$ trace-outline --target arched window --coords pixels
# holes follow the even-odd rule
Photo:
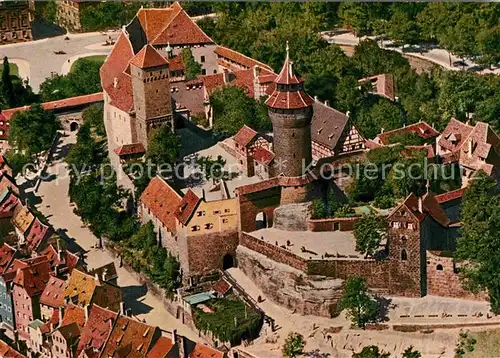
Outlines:
[[[407,259],[407,253],[405,249],[404,248],[401,252],[401,260],[402,260],[406,261]]]
[[[436,270],[442,271],[443,270],[443,266],[440,264],[439,263],[436,267]]]

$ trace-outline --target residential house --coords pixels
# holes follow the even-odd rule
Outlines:
[[[35,218],[27,206],[24,206],[20,199],[14,210],[12,221],[15,228],[16,233],[19,239],[20,245],[24,244],[25,240],[25,233],[27,232]]]
[[[58,311],[60,307],[64,305],[64,292],[66,288],[66,281],[56,277],[51,276],[40,298],[40,305],[41,317],[42,321],[46,322],[50,320],[53,315],[55,311]]]
[[[20,339],[29,340],[29,333],[28,326],[34,319],[41,318],[40,309],[40,298],[43,291],[50,278],[50,267],[46,258],[42,256],[34,259],[25,260],[26,266],[17,269],[16,275],[13,281],[13,295],[16,326]]]
[[[76,356],[75,355],[76,349],[78,345],[78,341],[80,334],[80,329],[76,323],[72,323],[67,325],[56,328],[51,334],[52,349],[51,349],[53,357],[68,357],[72,358]]]
[[[244,125],[232,138],[236,157],[245,175],[250,177],[257,174],[269,178],[269,167],[274,159],[274,155],[272,152],[272,143],[267,139],[248,126]]]
[[[114,262],[111,262],[107,264],[94,269],[90,270],[89,274],[93,275],[95,278],[96,274],[103,282],[108,282],[112,284],[117,285],[118,274]]]
[[[412,133],[416,135],[429,144],[435,141],[433,140],[441,134],[425,121],[421,121],[416,123],[405,126],[404,127],[388,131],[384,131],[384,130],[373,139],[373,142],[379,145],[389,145],[398,139],[398,137],[405,134]]]
[[[47,225],[43,224],[38,218],[35,218],[31,226],[26,232],[24,237],[22,246],[23,250],[26,254],[37,253],[41,253],[43,249],[47,247],[48,242],[53,233],[52,229]]]
[[[395,98],[394,79],[392,74],[381,74],[369,77],[360,79],[358,82],[362,84],[369,84],[370,86],[369,92],[375,94],[385,97],[391,101],[395,101],[396,97]]]
[[[88,314],[88,318],[85,325],[81,331],[80,337],[76,352],[75,357],[88,358],[96,358],[103,349],[109,338],[112,330],[118,318],[118,313],[102,308],[97,305],[93,305],[90,309]]]
[[[52,271],[57,277],[67,278],[72,272],[76,267],[83,268],[83,263],[78,255],[70,252],[69,250],[61,250],[59,243],[59,237],[57,240],[57,248],[52,244],[51,244],[41,251],[40,255],[46,256],[49,262]]]

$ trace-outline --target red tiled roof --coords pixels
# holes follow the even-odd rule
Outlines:
[[[99,102],[103,102],[103,92],[73,97],[63,99],[54,101],[46,102],[41,104],[42,108],[46,110],[52,110],[65,109]],[[21,111],[26,111],[30,109],[30,106],[22,106],[24,107],[19,107],[3,110],[2,113],[7,121],[10,121],[14,114]]]
[[[8,244],[4,243],[0,248],[0,274],[4,274],[10,267],[14,259],[17,250],[8,245]]]
[[[120,316],[117,320],[115,325],[111,332],[110,336],[105,345],[102,351],[101,357],[116,357],[139,358],[143,358],[152,347],[156,341],[161,335],[161,333],[158,327],[153,327],[125,316]]]
[[[199,343],[197,343],[193,351],[190,353],[189,358],[222,358],[224,357],[224,353],[206,345]]]
[[[226,281],[223,279],[221,279],[212,285],[212,290],[216,291],[217,292],[223,296],[230,290],[232,286]]]
[[[85,308],[70,303],[65,306],[65,308],[62,323],[61,325],[64,326],[74,323],[76,323],[81,330],[85,326],[86,318],[85,312]]]
[[[496,133],[487,123],[481,122],[477,122],[473,130],[462,144],[459,154],[459,162],[461,166],[473,169],[474,170],[483,170],[486,174],[491,175],[495,166],[500,167],[500,156],[497,151],[500,146],[500,138]]]
[[[314,99],[307,94],[303,91],[296,91],[292,92],[288,91],[282,92],[275,89],[269,98],[265,102],[269,107],[279,109],[298,109],[308,107],[314,104]]]
[[[161,336],[154,345],[151,350],[147,355],[147,358],[165,358],[174,346],[174,343],[172,343],[172,340],[167,337],[163,336]]]
[[[217,46],[214,52],[218,55],[225,58],[237,63],[249,69],[253,68],[254,66],[258,66],[268,70],[273,71],[271,67],[263,63],[253,59],[238,52],[222,46]]]
[[[28,295],[31,297],[41,294],[50,278],[50,268],[49,263],[44,256],[44,260],[40,262],[28,265],[27,267],[22,268],[18,271],[14,280],[14,284],[18,285],[24,288]]]
[[[446,228],[450,223],[450,221],[445,212],[441,207],[437,201],[432,193],[427,193],[421,198],[422,202],[422,206],[423,214],[419,210],[419,200],[415,194],[411,193],[405,200],[401,205],[402,206],[406,206],[420,221],[424,219],[426,214],[430,215],[434,220]],[[395,213],[400,206],[392,212]],[[392,213],[388,216],[392,216]]]
[[[0,208],[0,218],[5,217],[10,217],[13,215],[15,207],[16,207],[19,201],[18,200],[17,196],[16,196],[12,193],[10,193],[8,197],[1,203]]]
[[[47,257],[50,265],[54,271],[57,266],[59,273],[66,273],[71,274],[72,270],[78,265],[79,259],[77,255],[72,253],[67,250],[61,250],[60,256],[58,253],[58,250],[51,244],[39,254],[43,255]]]
[[[381,95],[393,101],[394,101],[395,97],[394,92],[394,82],[392,74],[381,74],[369,77],[360,79],[359,82],[363,83],[364,82],[371,82],[374,87],[374,93]]]
[[[12,348],[6,343],[4,341],[0,340],[0,357],[5,358],[27,358],[24,355],[16,351]]]
[[[135,143],[133,144],[126,144],[122,146],[115,149],[114,151],[117,155],[121,157],[124,156],[136,154],[142,154],[146,152],[146,151],[142,143]]]
[[[294,73],[293,68],[293,64],[289,59],[287,54],[287,57],[279,74],[275,81],[276,84],[287,84],[285,85],[294,84],[299,84],[304,82]]]
[[[436,201],[440,204],[457,199],[462,198],[462,197],[465,192],[466,188],[461,188],[459,189],[447,192],[442,194],[436,195],[435,196]]]
[[[265,190],[275,187],[279,186],[279,181],[277,177],[276,177],[265,180],[252,184],[241,186],[236,188],[235,191],[237,191],[239,195],[244,195],[255,192],[259,192]]]
[[[460,149],[465,140],[472,131],[474,127],[459,121],[454,118],[451,118],[439,139],[438,144],[441,147],[453,152]]]
[[[173,45],[188,45],[212,43],[214,42],[211,38],[207,36],[185,12],[183,9],[175,15],[161,32],[150,43],[154,45],[165,45],[169,44]]]
[[[124,111],[129,112],[133,106],[133,100],[131,80],[130,76],[123,72],[127,69],[129,61],[134,55],[132,46],[126,34],[123,31],[118,38],[113,48],[100,69],[100,75],[102,87],[111,99],[111,104],[116,107]],[[115,78],[116,80],[116,87],[115,84]]]
[[[233,138],[234,141],[240,145],[244,147],[245,147],[257,136],[257,132],[251,128],[246,125],[244,125],[235,135]]]
[[[158,36],[158,35],[166,25],[171,21],[174,16],[176,16],[181,9],[179,6],[172,6],[168,8],[141,8],[136,15],[138,18],[144,31],[146,34],[148,41],[151,41]]]
[[[210,94],[216,89],[223,86],[225,84],[224,79],[224,74],[222,73],[218,73],[216,74],[212,74],[203,76],[199,76],[208,94]]]
[[[189,189],[178,206],[178,210],[175,213],[175,217],[184,225],[186,225],[196,209],[198,205],[201,200],[191,189]]]
[[[383,145],[389,145],[389,138],[395,135],[406,133],[414,133],[420,137],[425,140],[438,136],[440,133],[430,126],[430,125],[423,121],[417,123],[411,124],[407,126],[393,130],[378,134],[376,138],[378,138]]]
[[[88,320],[81,332],[80,338],[75,356],[79,356],[80,352],[91,348],[94,351],[101,351],[111,332],[113,326],[119,314],[103,308],[97,305],[94,305],[90,308]]]
[[[36,218],[28,232],[26,236],[27,247],[30,252],[37,250],[42,241],[47,235],[49,231],[49,227],[40,222],[38,218]]]
[[[16,184],[14,179],[7,174],[5,173],[0,173],[0,194],[1,192],[2,194],[5,189],[10,188],[14,193],[19,194],[19,190],[17,184]]]
[[[174,58],[169,59],[169,67],[168,65],[169,71],[175,71],[184,70],[184,65],[183,61],[182,56],[180,53],[179,55],[172,57]]]
[[[58,308],[63,305],[64,301],[64,291],[66,287],[66,281],[53,276],[51,276],[40,298],[40,303],[54,308]]]
[[[263,165],[267,165],[271,163],[275,156],[274,153],[273,153],[266,148],[261,146],[259,146],[254,150],[253,157],[256,161],[265,164]]]
[[[147,44],[129,61],[129,65],[130,64],[143,69],[164,66],[168,64],[168,62],[158,51],[154,49],[151,45]]]
[[[175,222],[176,210],[183,199],[172,187],[159,177],[155,177],[151,181],[140,197],[139,201],[149,209],[153,215],[161,221],[167,228],[170,232],[175,233],[176,231],[176,220]]]

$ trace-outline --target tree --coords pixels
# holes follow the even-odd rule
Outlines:
[[[346,315],[357,327],[364,328],[367,322],[371,322],[376,320],[379,306],[378,302],[371,297],[368,293],[368,289],[365,278],[355,276],[351,276],[345,281],[343,295],[338,304],[339,309],[343,310],[347,310]]]
[[[403,353],[403,358],[419,358],[421,357],[421,353],[418,351],[413,350],[413,346],[409,346]]]
[[[146,158],[158,166],[165,164],[173,165],[177,161],[180,150],[180,137],[176,134],[172,132],[169,125],[165,124],[156,129],[151,137],[148,147]]]
[[[457,249],[455,253],[455,259],[461,264],[460,273],[464,286],[473,293],[482,290],[487,291],[490,300],[491,310],[500,314],[500,270],[500,243],[497,236],[500,229],[500,195],[495,190],[495,181],[481,172],[474,179],[466,191],[462,200],[461,211],[461,217],[462,225],[457,243]]]
[[[270,129],[270,121],[262,104],[249,97],[242,88],[232,86],[227,86],[217,90],[210,96],[210,101],[213,109],[214,123],[214,129],[218,132],[229,135],[233,135],[245,124],[256,130],[265,130]]]
[[[104,121],[104,117],[103,108],[99,106],[91,106],[84,110],[82,114],[82,118],[84,123],[88,123],[92,128],[97,136],[102,137],[106,136]]]
[[[16,112],[10,122],[9,142],[15,149],[25,152],[29,157],[49,149],[53,141],[55,135],[60,126],[60,123],[52,112],[44,110],[39,104],[31,106],[28,111],[20,111]]]
[[[406,12],[398,9],[393,13],[388,26],[388,33],[389,37],[399,41],[403,44],[403,49],[405,44],[410,44],[417,43],[419,39],[419,34],[417,25],[409,16]]]
[[[198,77],[202,72],[202,65],[197,62],[194,58],[193,56],[190,48],[184,48],[182,51],[182,60],[184,65],[185,71],[185,76],[187,81],[192,80]]]
[[[373,214],[367,214],[369,215],[364,215],[357,220],[354,225],[354,234],[356,241],[356,250],[365,254],[365,259],[369,256],[374,256],[379,249],[382,238],[385,236],[387,228],[387,224],[384,217]]]
[[[388,358],[392,355],[389,353],[380,352],[379,347],[371,345],[373,346],[367,346],[363,348],[361,352],[357,353],[355,353],[351,356],[354,358]]]
[[[223,175],[223,170],[226,163],[226,160],[223,159],[221,155],[218,155],[217,159],[213,160],[211,156],[206,157],[202,156],[197,159],[197,163],[200,168],[204,174],[205,178],[208,180],[212,179],[214,184],[216,180],[221,179]]]
[[[285,356],[289,358],[294,358],[302,354],[306,343],[302,335],[296,332],[290,332],[288,335],[282,348],[282,351]]]
[[[2,80],[2,92],[4,99],[9,106],[10,107],[14,107],[16,104],[16,100],[14,92],[14,88],[11,77],[10,73],[10,69],[9,62],[7,56],[3,57]]]
[[[93,138],[90,123],[86,122],[81,126],[77,135],[77,143],[73,146],[71,148],[65,161],[70,165],[73,175],[79,175],[84,172],[97,169],[103,162],[106,157],[106,153],[104,149],[104,141],[98,142]]]

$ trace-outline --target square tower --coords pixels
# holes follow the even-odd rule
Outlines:
[[[130,72],[132,79],[132,87],[136,119],[135,124],[136,141],[143,144],[146,149],[152,129],[156,128],[166,123],[173,125],[172,120],[173,116],[172,109],[172,103],[168,73],[168,61],[150,45],[146,45],[130,60]]]

